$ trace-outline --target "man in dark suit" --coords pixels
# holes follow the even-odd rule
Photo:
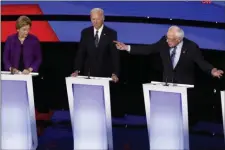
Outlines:
[[[76,59],[75,60],[75,71],[72,75],[72,76],[76,76],[81,72],[79,71],[83,71],[83,74],[87,76],[87,75],[101,77],[111,77],[114,82],[118,82],[119,70],[119,53],[117,49],[116,48],[115,43],[112,42],[117,39],[117,32],[114,30],[104,25],[104,12],[102,9],[98,8],[93,8],[90,13],[91,17],[91,21],[93,25],[93,26],[83,29],[81,33],[81,38],[79,48]]]
[[[119,67],[120,63],[119,60],[120,56],[118,51],[113,41],[117,39],[117,32],[114,30],[104,25],[104,11],[99,8],[92,9],[90,14],[91,16],[91,21],[93,26],[83,29],[81,33],[81,38],[79,48],[75,62],[75,72],[71,75],[75,77],[78,76],[80,72],[86,76],[91,75],[89,76],[104,77],[111,77],[114,83],[110,82],[110,88],[112,108],[116,108],[112,110],[112,115],[116,117],[124,117],[123,107],[122,109],[116,109],[124,104],[120,101],[119,95],[120,87],[118,82],[119,78]]]
[[[184,37],[184,31],[177,26],[171,26],[168,30],[167,35],[163,37],[157,42],[153,44],[144,46],[134,46],[126,45],[123,43],[117,41],[113,41],[116,43],[117,49],[122,50],[126,50],[131,54],[148,55],[152,53],[159,53],[162,60],[163,68],[163,81],[166,82],[185,84],[195,84],[194,77],[194,68],[196,63],[204,72],[213,75],[211,76],[216,77],[220,78],[223,74],[223,71],[215,68],[212,65],[205,61],[203,57],[197,44],[190,40]],[[190,107],[188,107],[189,111],[189,119],[190,117],[189,124],[194,125],[199,119],[199,111],[198,113],[199,108],[202,108],[202,104],[197,97],[195,93],[199,91],[193,90],[189,91],[188,98],[188,102]]]
[[[153,44],[145,46],[134,46],[126,45],[123,43],[117,41],[113,41],[116,43],[117,49],[122,50],[126,50],[131,54],[148,55],[152,53],[160,53],[163,65],[163,81],[168,82],[184,84],[194,84],[194,67],[196,63],[204,72],[213,75],[211,76],[220,78],[224,72],[215,68],[210,64],[204,60],[204,59],[197,44],[190,40],[184,37],[184,33],[182,29],[177,26],[171,26],[168,31],[166,36],[162,37],[159,41]]]

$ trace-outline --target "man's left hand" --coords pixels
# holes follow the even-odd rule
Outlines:
[[[113,81],[114,83],[115,81],[115,83],[119,81],[119,78],[116,76],[118,75],[112,74],[112,77],[111,77]]]
[[[223,73],[225,73],[221,70],[217,70],[216,68],[213,68],[211,72],[212,76],[215,77],[219,78],[222,77]]]

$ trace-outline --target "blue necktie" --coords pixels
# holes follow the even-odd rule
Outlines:
[[[171,55],[170,55],[173,66],[174,69],[175,66],[175,59],[176,51],[177,47],[174,47],[171,53]]]

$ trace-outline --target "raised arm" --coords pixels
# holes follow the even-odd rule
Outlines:
[[[114,40],[117,40],[117,33],[118,32],[114,31],[112,33],[112,41],[110,48],[112,58],[113,70],[112,68],[113,72],[111,72],[117,76],[119,76],[120,64],[120,54],[115,45],[115,43],[113,43]]]
[[[213,67],[211,64],[204,60],[204,57],[203,57],[199,48],[198,45],[195,45],[195,47],[193,47],[195,54],[194,52],[193,58],[195,63],[205,72],[213,76],[213,77],[217,77],[219,78],[223,75],[223,71]]]
[[[116,41],[114,41],[116,44],[117,49],[122,50],[128,51],[130,54],[139,55],[148,55],[150,54],[159,52],[161,43],[164,39],[165,38],[161,38],[158,42],[152,44],[144,45],[132,45],[132,46],[124,44],[124,43]]]
[[[157,43],[146,45],[137,45],[129,46],[128,48],[128,52],[130,52],[130,54],[137,55],[148,55],[153,53],[157,53],[159,49],[158,47],[157,49],[158,45],[158,41]]]

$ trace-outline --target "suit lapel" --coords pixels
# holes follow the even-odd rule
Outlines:
[[[179,59],[177,63],[177,64],[174,69],[176,69],[181,62],[184,56],[187,52],[187,49],[185,40],[184,39],[183,44],[181,50],[180,58]]]
[[[94,28],[92,27],[90,31],[91,38],[90,39],[90,44],[91,42],[94,48],[95,46],[95,41]]]
[[[100,36],[98,47],[99,49],[102,45],[103,47],[104,42],[106,38],[104,36],[108,35],[107,34],[107,27],[104,26]],[[90,32],[91,38],[91,42],[95,48],[95,39],[94,28],[91,28]]]
[[[106,36],[107,35],[106,30],[107,30],[105,26],[104,26],[101,34],[100,37],[99,46],[98,44],[99,47],[103,46],[103,44],[106,38],[103,36]]]
[[[169,66],[167,67],[171,67],[169,68],[173,69],[173,67],[170,55],[170,48],[166,42],[165,46],[165,50],[167,51],[164,52],[166,57],[167,63]]]

